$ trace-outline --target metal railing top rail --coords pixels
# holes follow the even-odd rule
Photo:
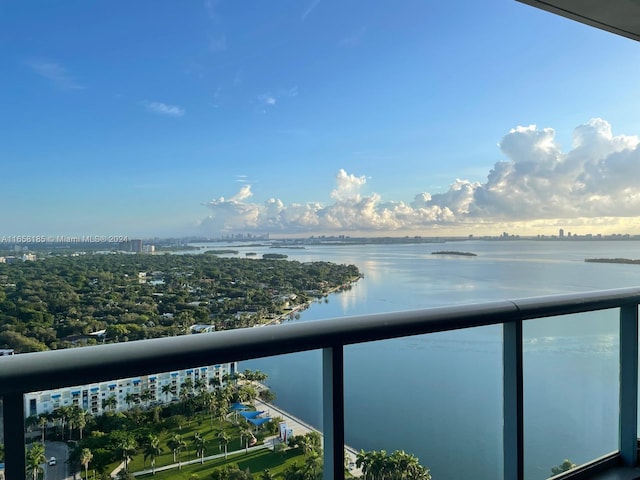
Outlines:
[[[516,321],[619,307],[640,303],[640,287],[529,298],[516,300],[433,308],[421,310],[329,319],[321,321],[289,323],[275,327],[239,329],[212,333],[163,338],[17,355],[0,358],[0,396],[10,394],[53,389],[188,368],[346,345],[438,332],[506,323]]]

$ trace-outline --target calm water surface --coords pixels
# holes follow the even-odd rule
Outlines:
[[[430,467],[434,480],[471,478],[491,480],[502,477],[502,429],[501,328],[493,326],[347,347],[345,351],[346,442],[357,449],[403,449],[418,456],[422,463]],[[640,242],[623,241],[466,241],[444,244],[349,246],[311,246],[303,250],[280,250],[292,259],[303,261],[321,260],[356,264],[365,275],[350,291],[334,295],[302,312],[300,321],[320,321],[325,318],[386,312],[640,285],[640,266],[584,263],[584,258],[603,257],[640,258]],[[551,467],[568,458],[579,464],[617,449],[618,356],[617,311],[606,311],[583,315],[531,321],[525,324],[525,447],[526,479],[547,479]],[[241,368],[258,368],[269,374],[268,382],[278,396],[276,403],[317,427],[321,427],[321,352],[309,352],[242,363]],[[443,249],[475,252],[477,257],[437,256],[430,253]]]

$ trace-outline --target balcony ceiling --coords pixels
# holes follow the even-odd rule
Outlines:
[[[640,42],[640,0],[517,0],[524,3],[562,16],[598,28],[635,40]]]

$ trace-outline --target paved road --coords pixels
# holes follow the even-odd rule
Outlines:
[[[67,460],[68,456],[68,447],[66,443],[62,442],[55,442],[45,441],[45,455],[47,459],[47,462],[44,467],[45,473],[45,480],[64,480],[69,477]],[[48,460],[52,457],[56,457],[58,463],[54,466],[48,466]]]

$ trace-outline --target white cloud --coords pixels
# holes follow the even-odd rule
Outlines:
[[[331,193],[331,197],[339,201],[359,201],[360,197],[359,192],[360,188],[366,184],[366,177],[363,176],[357,177],[352,174],[348,174],[344,169],[340,169],[336,176],[336,188]]]
[[[288,89],[281,90],[279,93],[279,96],[290,97],[294,97],[298,96],[298,88],[299,87],[295,86]]]
[[[247,199],[254,195],[251,191],[251,186],[247,184],[248,185],[243,185],[238,193],[232,197],[229,201],[237,203]]]
[[[321,0],[313,0],[311,3],[303,13],[300,18],[304,21],[309,14],[318,6]]]
[[[273,107],[278,103],[280,99],[287,98],[293,98],[298,96],[299,92],[297,85],[286,89],[279,89],[276,93],[268,92],[258,95],[257,99],[260,104],[265,107]]]
[[[274,106],[277,102],[276,98],[271,94],[269,93],[264,93],[266,94],[262,94],[258,95],[258,101],[263,105],[270,106]]]
[[[226,201],[222,198],[208,203],[211,215],[201,223],[209,233],[227,232],[231,230],[292,233],[376,232],[423,232],[433,228],[490,225],[498,228],[509,223],[527,222],[531,225],[557,225],[566,223],[576,225],[613,225],[612,219],[636,218],[640,210],[640,183],[636,180],[640,167],[640,139],[636,136],[613,135],[610,124],[602,119],[593,119],[575,129],[572,149],[565,154],[556,142],[554,129],[531,126],[513,128],[498,144],[506,159],[495,163],[484,183],[456,179],[445,193],[417,193],[410,204],[399,201],[383,201],[379,193],[363,194],[368,178],[347,173],[343,168],[335,176],[335,187],[330,193],[333,203],[326,205],[315,203],[287,205],[273,197],[262,204],[246,202],[253,195],[250,185],[244,184],[238,193]]]
[[[35,72],[39,75],[52,81],[57,87],[65,90],[84,89],[85,87],[76,82],[69,74],[65,68],[58,63],[46,60],[32,60],[27,62],[27,65]]]
[[[219,1],[217,0],[205,0],[203,4],[203,5],[208,16],[210,20],[217,20],[218,18],[217,8]]]
[[[186,112],[184,108],[179,106],[165,104],[165,103],[155,101],[153,102],[145,102],[144,104],[148,111],[157,114],[178,117],[184,116]]]

